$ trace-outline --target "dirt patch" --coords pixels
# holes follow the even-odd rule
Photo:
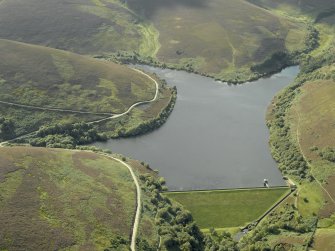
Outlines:
[[[116,229],[120,233],[126,233],[130,231],[128,224],[125,223],[127,218],[126,212],[123,205],[121,198],[118,198],[114,196],[109,196],[106,202],[106,205],[109,210],[108,214],[109,214],[108,218],[109,224],[112,228]],[[106,213],[101,214],[102,219],[101,217],[102,220],[104,215],[106,218]],[[100,212],[98,209],[98,212],[102,213],[100,209]]]
[[[0,170],[0,183],[6,180],[6,176],[10,173],[14,172],[22,168],[18,167],[11,161],[5,158],[4,159],[2,155],[1,157]]]
[[[157,177],[157,174],[149,167],[151,166],[146,166],[147,164],[142,165],[140,161],[136,160],[132,160],[132,159],[127,161],[134,169],[135,170],[139,172],[141,174],[145,174],[149,173],[154,176]]]

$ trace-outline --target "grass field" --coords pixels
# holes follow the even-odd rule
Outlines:
[[[0,233],[0,250],[102,250],[110,245],[110,240],[118,235],[128,240],[130,235],[133,216],[135,208],[135,187],[131,176],[127,168],[117,162],[93,153],[39,148],[12,147],[14,148],[0,148],[0,220],[1,224]]]
[[[212,227],[217,228],[227,228],[244,226],[249,223],[259,218],[263,214],[276,202],[288,192],[288,188],[273,188],[269,189],[262,189],[230,190],[212,191],[176,192],[164,193],[167,197],[178,202],[191,212],[199,227],[203,229],[207,229]]]

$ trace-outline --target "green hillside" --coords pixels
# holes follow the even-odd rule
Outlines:
[[[2,0],[0,6],[0,37],[24,42],[43,45],[55,48],[67,50],[83,54],[95,54],[99,53],[112,52],[119,49],[126,50],[137,50],[140,45],[137,40],[141,39],[140,25],[137,25],[137,18],[130,12],[121,6],[119,1],[115,0],[76,0],[72,1],[66,0],[30,0],[26,1],[16,0]]]
[[[153,98],[156,88],[155,84],[147,77],[131,69],[111,62],[105,62],[71,53],[44,47],[26,44],[5,40],[0,40],[0,49],[1,89],[0,100],[5,101],[33,106],[52,107],[82,111],[92,112],[119,113],[126,111],[130,106],[136,102],[144,100],[149,100]]]
[[[252,72],[251,67],[271,58],[274,53],[283,52],[288,53],[304,49],[307,31],[306,23],[274,13],[244,0],[210,0],[206,1],[194,0],[131,0],[127,1],[109,0],[77,0],[69,2],[65,0],[58,1],[46,0],[27,0],[23,2],[18,0],[10,1],[4,0],[0,6],[0,37],[3,38],[68,50],[82,54],[106,55],[121,51],[136,52],[142,57],[150,56],[157,60],[170,66],[198,72],[218,78],[235,82],[240,82],[259,77],[259,73]],[[288,61],[281,58],[282,62],[275,62],[270,69],[266,69],[266,73],[277,70]]]
[[[156,88],[154,81],[147,76],[128,67],[113,63],[95,59],[89,57],[51,48],[0,39],[0,116],[13,122],[17,136],[36,130],[42,125],[66,122],[70,123],[96,120],[109,117],[113,114],[126,112],[135,102],[151,100],[155,96]],[[144,121],[149,121],[156,118],[168,105],[172,94],[170,88],[164,85],[159,87],[160,91],[158,96],[159,102],[150,104],[145,110],[154,110],[145,119],[134,113],[121,123],[125,126],[135,128]],[[110,132],[113,128],[102,123],[104,131]],[[40,110],[44,108],[51,108],[55,110]],[[11,105],[12,102],[20,106]],[[7,139],[12,137],[2,137]]]
[[[303,48],[307,29],[303,23],[298,23],[292,20],[278,15],[243,0],[232,1],[226,0],[193,1],[189,0],[176,1],[151,0],[129,0],[127,5],[135,11],[143,15],[154,24],[159,33],[160,48],[156,56],[161,62],[171,63],[206,74],[225,79],[234,80],[242,80],[251,76],[250,67],[255,64],[262,63],[266,59],[270,58],[274,53],[292,51]]]
[[[61,150],[53,150],[42,148],[29,148],[17,147],[13,148],[0,148],[0,220],[1,224],[0,233],[0,250],[102,250],[110,246],[110,240],[119,236],[129,241],[132,226],[132,221],[135,209],[135,199],[136,195],[134,183],[128,169],[120,163],[93,153]]]
[[[297,15],[306,18],[306,17],[314,19],[319,19],[326,14],[326,15],[335,10],[335,5],[334,1],[330,0],[291,0],[283,0],[279,1],[273,0],[247,0],[250,2],[265,8],[275,10],[281,13],[285,13],[291,15]]]
[[[164,179],[159,177],[144,163],[119,156],[112,156],[124,162],[119,162],[102,152],[96,153],[84,151],[43,148],[17,147],[0,147],[0,220],[1,224],[0,233],[0,250],[36,250],[47,251],[51,250],[118,251],[129,250],[133,231],[137,197],[135,182],[126,164],[131,168],[140,186],[140,205],[139,223],[136,238],[136,250],[145,251],[162,250],[203,250],[203,237],[199,229],[192,220],[192,216],[180,206],[161,196],[161,192],[166,189]]]

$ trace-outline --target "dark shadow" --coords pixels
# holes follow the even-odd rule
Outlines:
[[[144,16],[149,19],[155,14],[157,10],[171,8],[175,8],[179,6],[184,6],[191,8],[202,8],[207,7],[207,1],[205,0],[121,0],[127,3],[128,7],[137,13],[142,16]]]

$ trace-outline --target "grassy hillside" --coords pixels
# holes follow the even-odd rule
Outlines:
[[[12,41],[0,39],[0,100],[17,104],[43,108],[54,108],[87,112],[85,115],[74,112],[50,111],[44,111],[29,107],[19,107],[1,103],[0,108],[0,116],[13,121],[17,136],[38,129],[41,125],[67,122],[72,123],[83,121],[92,121],[127,111],[130,106],[136,102],[150,100],[155,96],[156,84],[148,77],[125,66],[55,49]],[[135,129],[140,125],[162,116],[159,114],[169,106],[173,90],[165,85],[161,84],[157,101],[149,105],[144,109],[139,108],[125,118],[120,117],[117,121],[111,124],[100,123],[102,130],[118,136],[117,132],[111,133],[116,126],[121,130]]]
[[[143,15],[154,24],[159,33],[160,48],[156,57],[163,62],[175,64],[186,69],[191,69],[201,73],[208,74],[220,78],[232,80],[242,80],[251,76],[250,66],[260,63],[271,57],[273,53],[281,51],[293,51],[304,47],[306,31],[304,24],[295,22],[290,19],[276,15],[266,10],[242,0],[235,1],[223,0],[196,1],[184,0],[180,1],[148,0],[128,0],[128,6],[134,11]]]
[[[136,204],[136,191],[133,179],[127,167],[121,163],[110,158],[106,154],[83,151],[74,151],[58,149],[17,147],[0,148],[0,250],[83,250],[91,251],[95,250],[116,251],[129,250],[131,235]],[[166,189],[164,179],[159,177],[146,164],[120,156],[114,156],[128,163],[138,178],[141,188],[141,212],[138,233],[136,243],[136,250],[145,251],[161,250],[203,250],[203,237],[189,212],[159,194]]]
[[[182,205],[191,212],[195,220],[201,229],[217,228],[242,227],[258,219],[263,214],[277,201],[288,192],[288,188],[275,188],[271,189],[262,189],[215,191],[174,192],[164,193],[167,197],[176,201]]]
[[[284,0],[280,1],[272,0],[247,0],[250,2],[265,8],[271,9],[281,13],[292,15],[297,15],[303,18],[309,18],[317,20],[330,13],[335,10],[335,5],[334,1],[330,0],[317,0],[319,1],[313,0]]]
[[[335,80],[317,80],[305,83],[301,89],[301,94],[296,98],[291,110],[291,120],[292,128],[300,144],[301,150],[305,157],[309,161],[312,174],[323,186],[316,184],[312,186],[303,186],[301,195],[309,199],[309,205],[306,209],[306,204],[301,198],[298,202],[298,208],[307,215],[312,210],[318,212],[319,218],[319,227],[314,238],[315,242],[314,246],[318,250],[330,250],[329,248],[334,247],[334,243],[331,241],[335,236],[335,199],[335,126]],[[321,70],[329,72],[334,71],[334,67],[332,66]]]
[[[75,1],[63,0],[56,1],[50,0],[30,0],[26,1],[16,0],[2,0],[0,7],[0,37],[29,43],[38,44],[60,49],[68,50],[83,54],[95,54],[99,53],[112,52],[118,49],[125,50],[138,50],[140,46],[141,34],[142,26],[137,24],[138,22],[136,16],[121,6],[119,1],[115,0],[73,0]]]
[[[4,38],[62,49],[84,54],[97,55],[113,53],[120,51],[136,52],[143,57],[148,56],[174,67],[190,70],[230,81],[239,82],[260,76],[250,70],[251,66],[262,63],[277,52],[290,52],[304,49],[307,30],[305,24],[284,16],[279,15],[244,0],[231,1],[227,0],[192,1],[188,0],[131,0],[127,1],[109,0],[77,0],[73,1],[29,0],[23,2],[19,0],[10,1],[4,0],[0,6],[0,38]],[[277,70],[286,62],[280,62],[266,72]]]
[[[1,89],[0,100],[35,106],[52,107],[92,112],[120,113],[126,111],[133,103],[144,100],[149,100],[153,98],[156,88],[153,82],[145,76],[129,68],[109,62],[104,62],[67,52],[44,47],[14,42],[6,40],[0,40],[0,49]]]
[[[53,150],[41,148],[33,148],[13,147],[13,148],[0,148],[0,220],[1,224],[0,233],[0,250],[103,250],[110,245],[110,240],[119,236],[129,241],[135,205],[135,187],[130,174],[126,167],[117,162],[93,153],[61,150]],[[128,250],[126,245],[124,250]]]

